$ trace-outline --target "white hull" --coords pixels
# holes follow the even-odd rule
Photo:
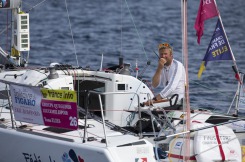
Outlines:
[[[52,133],[48,133],[43,130],[44,126],[36,126],[26,129],[22,129],[18,128],[17,130],[9,128],[0,128],[1,140],[0,138],[1,147],[2,145],[0,154],[1,158],[1,162],[18,162],[45,161],[45,162],[66,161],[62,159],[75,159],[73,158],[82,159],[77,162],[91,162],[96,161],[107,162],[134,161],[138,158],[144,158],[150,161],[155,161],[152,146],[150,143],[144,140],[138,140],[138,138],[130,135],[123,135],[119,133],[115,132],[111,132],[108,130],[108,136],[107,140],[108,142],[108,146],[103,142],[101,142],[102,138],[97,137],[101,135],[101,130],[97,128],[100,125],[96,125],[95,129],[90,131],[96,134],[96,136],[89,135],[89,137],[93,137],[97,140],[83,142],[82,137],[79,137],[79,132],[82,134],[82,130],[75,131],[71,131],[68,133],[58,134]]]
[[[76,143],[44,137],[33,135],[27,133],[23,133],[13,130],[8,130],[0,128],[1,138],[0,142],[2,147],[0,154],[2,162],[14,162],[39,161],[53,162],[54,161],[62,161],[62,158],[65,158],[65,154],[68,155],[67,159],[72,159],[71,154],[69,157],[69,152],[73,152],[76,153],[76,158],[80,158],[79,157],[85,161],[97,161],[106,162],[135,161],[136,158],[142,158],[153,159],[152,149],[151,151],[146,147],[133,146],[123,147],[107,147],[100,145],[95,146],[88,144]],[[141,154],[140,151],[144,151]]]

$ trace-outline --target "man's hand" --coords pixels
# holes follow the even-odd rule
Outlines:
[[[160,58],[158,62],[158,67],[159,69],[163,69],[164,66],[166,62],[167,62],[165,58]]]
[[[163,99],[162,98],[160,94],[159,94],[154,97],[155,101],[159,101]]]
[[[158,62],[158,66],[156,71],[152,79],[152,85],[155,89],[159,84],[160,82],[160,78],[162,71],[163,68],[165,63],[166,63],[166,59],[162,58],[160,58]]]
[[[153,103],[158,103],[170,101],[168,99],[164,98],[165,99],[161,98],[160,94],[159,94],[156,96],[151,100],[149,100],[143,103],[144,106],[149,106],[155,104]]]

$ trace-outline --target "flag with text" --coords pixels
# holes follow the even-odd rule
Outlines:
[[[197,39],[198,44],[200,44],[200,40],[202,35],[203,35],[204,25],[204,21],[208,19],[212,18],[216,16],[218,16],[219,13],[217,8],[216,7],[214,0],[200,0],[200,3],[196,19],[195,26],[194,26],[196,30],[196,34],[198,38]]]
[[[230,48],[223,29],[221,24],[220,19],[218,19],[214,33],[211,40],[205,56],[200,67],[198,74],[198,78],[200,78],[207,65],[208,60],[209,61],[224,60],[233,60]]]

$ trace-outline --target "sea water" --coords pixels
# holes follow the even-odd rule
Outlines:
[[[100,0],[50,0],[42,2],[38,0],[26,0],[23,4],[24,11],[30,13],[30,33],[31,49],[29,59],[29,65],[34,66],[48,66],[50,63],[55,62],[89,68],[95,70],[100,68],[101,59],[103,53],[103,68],[117,65],[119,57],[123,57],[125,63],[129,63],[131,68],[132,75],[136,75],[136,62],[139,68],[138,75],[149,83],[154,73],[157,66],[158,59],[155,54],[158,44],[164,42],[168,42],[174,47],[174,58],[183,62],[182,48],[181,19],[181,1],[165,0],[160,1],[138,0],[108,0],[104,1]],[[200,80],[197,77],[198,70],[206,52],[217,22],[217,17],[207,20],[205,23],[204,35],[201,39],[201,45],[197,44],[194,26],[196,16],[200,1],[196,0],[188,0],[188,63],[190,102],[192,107],[214,109],[225,113],[228,109],[236,92],[237,85],[232,68],[233,61],[225,61],[209,62]],[[245,1],[241,0],[229,1],[217,0],[218,6],[227,35],[239,69],[241,72],[245,72],[245,56],[244,52],[245,46],[245,21],[243,17],[245,16]],[[5,50],[10,47],[10,43],[6,43],[6,32],[1,32],[11,16],[6,11],[0,11],[0,44]],[[160,89],[154,90],[156,94]],[[31,6],[37,6],[32,9]]]

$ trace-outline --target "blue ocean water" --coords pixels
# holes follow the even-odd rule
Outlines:
[[[174,48],[174,58],[183,62],[182,49],[181,16],[181,1],[165,0],[156,1],[138,0],[108,0],[104,1],[100,0],[49,0],[45,1],[39,0],[25,0],[23,3],[23,10],[30,13],[30,32],[31,48],[29,62],[29,66],[46,66],[53,62],[57,62],[65,64],[70,64],[75,66],[88,67],[95,70],[99,69],[102,55],[103,53],[103,67],[106,67],[118,64],[118,58],[123,56],[124,62],[130,63],[133,72],[137,63],[139,67],[139,72],[144,80],[151,80],[157,65],[158,60],[154,52],[157,52],[157,45],[162,42],[169,42]],[[188,50],[190,98],[191,106],[197,108],[197,107],[213,109],[223,112],[227,111],[235,94],[237,87],[237,82],[234,77],[234,73],[231,67],[233,65],[232,61],[227,61],[209,62],[206,70],[203,74],[200,81],[197,77],[198,70],[205,54],[216,25],[217,17],[206,21],[204,33],[199,46],[196,41],[196,34],[194,28],[195,20],[200,1],[196,0],[188,0]],[[245,34],[245,22],[244,18],[245,14],[244,10],[245,4],[244,0],[227,1],[221,0],[217,0],[217,3],[227,35],[239,69],[243,73],[245,66],[244,62]],[[7,49],[9,47],[5,40],[6,32],[1,32],[3,27],[10,18],[9,12],[5,10],[0,12],[0,43],[2,47]],[[152,64],[147,67],[147,60]]]

